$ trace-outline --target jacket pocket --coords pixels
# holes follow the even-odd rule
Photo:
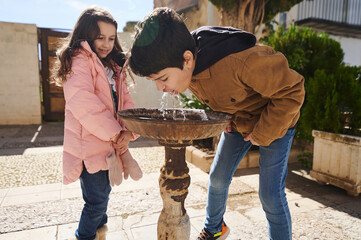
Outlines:
[[[237,131],[240,132],[243,136],[247,136],[248,135],[252,132],[255,125],[259,119],[260,116],[258,115],[254,115],[250,113],[246,112],[239,112],[235,113],[233,122]]]

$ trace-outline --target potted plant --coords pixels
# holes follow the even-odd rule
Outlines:
[[[314,138],[313,165],[310,175],[320,183],[329,183],[338,187],[345,189],[349,195],[358,196],[361,191],[361,107],[361,78],[360,80],[361,67],[340,66],[337,70],[335,74],[328,75],[323,71],[316,71],[314,78],[310,79],[307,91],[309,95],[307,104],[303,109],[304,118],[308,120],[304,125],[304,129],[318,129],[311,132]]]

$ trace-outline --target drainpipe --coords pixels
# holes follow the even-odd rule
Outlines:
[[[285,12],[281,12],[280,15],[280,21],[279,19],[280,24],[283,24],[283,28],[284,32],[286,30],[286,26],[287,22],[286,23],[287,19],[287,13]]]
[[[347,18],[348,6],[349,0],[344,0],[343,2],[342,17],[342,23],[346,23],[347,22]]]

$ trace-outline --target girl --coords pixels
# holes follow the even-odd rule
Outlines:
[[[98,7],[92,7],[85,10],[80,16],[72,32],[61,49],[57,52],[57,64],[54,70],[56,83],[62,85],[66,102],[65,109],[64,149],[63,154],[63,181],[65,185],[80,179],[82,192],[85,203],[75,235],[79,239],[105,239],[107,217],[106,213],[111,186],[122,183],[122,169],[126,179],[129,174],[135,181],[142,177],[142,173],[137,163],[132,157],[127,149],[130,140],[134,140],[137,136],[126,130],[124,124],[116,119],[116,111],[126,109],[133,108],[134,104],[125,82],[125,74],[122,68],[125,64],[125,58],[117,37],[117,23],[110,13]],[[117,158],[113,153],[115,148]]]

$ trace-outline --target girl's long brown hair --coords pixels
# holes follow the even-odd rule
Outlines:
[[[53,81],[60,87],[65,82],[68,75],[71,74],[72,61],[72,57],[76,56],[81,48],[81,42],[86,40],[94,52],[93,43],[100,33],[100,30],[97,22],[100,21],[113,24],[117,30],[117,23],[109,12],[99,7],[91,7],[84,10],[78,19],[73,30],[65,40],[62,46],[57,50],[57,58],[53,69],[52,70]],[[120,45],[117,33],[113,49],[106,58],[100,59],[104,66],[108,67],[115,72],[111,60],[120,66],[124,65],[126,58]]]

